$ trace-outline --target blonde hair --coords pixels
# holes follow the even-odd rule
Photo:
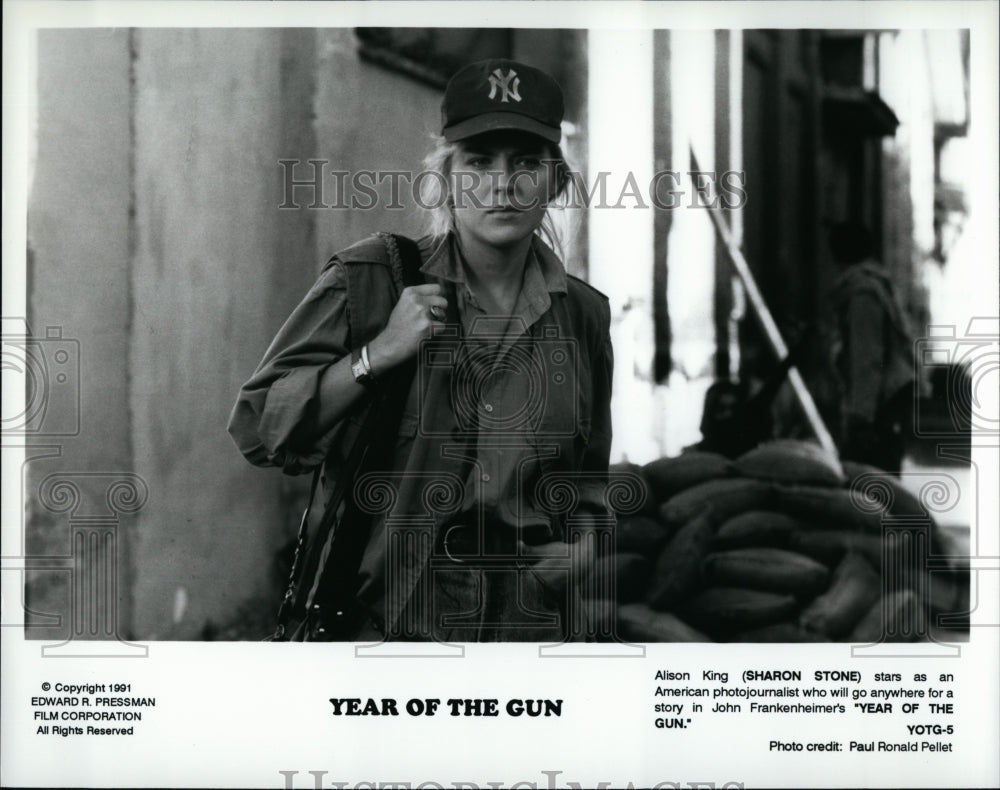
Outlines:
[[[452,166],[454,156],[458,150],[458,144],[448,142],[441,136],[434,136],[432,149],[423,161],[424,170],[419,185],[420,206],[427,212],[427,231],[434,236],[444,236],[456,230],[452,197],[450,193]],[[546,161],[552,162],[555,170],[555,188],[548,207],[561,207],[568,190],[570,167],[559,144],[546,143],[549,154]],[[545,216],[535,233],[563,258],[564,243],[560,233],[547,210]]]

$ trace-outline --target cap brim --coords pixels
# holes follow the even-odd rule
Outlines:
[[[561,128],[549,126],[529,117],[511,112],[493,112],[479,115],[448,127],[443,130],[444,139],[448,142],[454,142],[488,132],[508,129],[528,132],[538,136],[550,142],[558,144],[562,138]]]

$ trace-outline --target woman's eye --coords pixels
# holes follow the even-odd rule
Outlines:
[[[471,167],[479,169],[485,169],[489,167],[492,161],[490,158],[483,156],[474,156],[466,159],[466,164]]]
[[[536,169],[540,166],[541,161],[538,157],[532,156],[525,156],[523,157],[519,157],[515,162],[518,169]]]

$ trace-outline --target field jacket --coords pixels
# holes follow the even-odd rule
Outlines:
[[[504,365],[521,385],[530,378],[526,405],[509,423],[470,422],[462,384],[454,376],[464,337],[456,306],[456,284],[433,274],[457,270],[453,240],[427,237],[419,241],[425,276],[444,285],[449,299],[447,329],[424,343],[399,426],[392,469],[356,489],[374,519],[360,570],[359,597],[372,613],[375,626],[384,632],[398,618],[429,561],[440,548],[441,529],[456,520],[480,519],[492,528],[530,530],[527,543],[563,539],[567,520],[587,513],[605,515],[604,493],[611,439],[610,401],[613,362],[610,340],[610,310],[606,296],[570,275],[546,277],[545,309],[532,322]],[[324,463],[324,484],[329,491],[369,405],[365,398],[331,429],[321,433],[316,422],[319,386],[324,370],[382,331],[396,298],[381,239],[367,239],[337,254],[279,331],[254,375],[242,388],[228,425],[231,434],[248,461],[298,475]],[[499,458],[500,472],[516,478],[503,488],[487,485],[472,499],[481,507],[479,514],[469,514],[469,488],[495,470]],[[536,239],[529,254],[537,256],[543,271],[562,271],[562,265],[547,245]],[[348,311],[368,320],[358,337],[350,338]],[[567,481],[573,493],[565,499]]]

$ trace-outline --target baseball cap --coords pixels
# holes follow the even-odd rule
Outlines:
[[[512,129],[529,132],[554,143],[561,141],[561,125],[564,109],[563,93],[558,83],[544,71],[510,59],[489,59],[467,65],[453,75],[446,88],[442,104],[442,133],[446,141],[453,142],[493,130]]]

